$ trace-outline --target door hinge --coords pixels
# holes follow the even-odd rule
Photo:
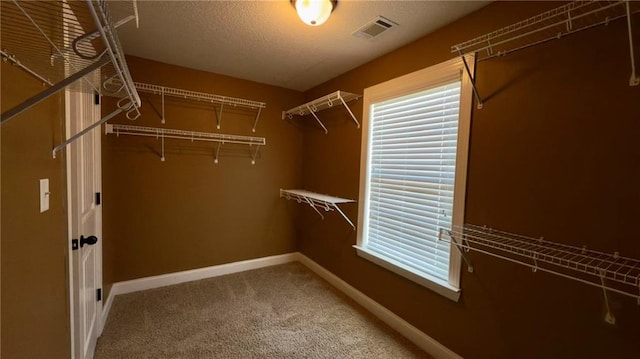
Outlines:
[[[71,242],[71,249],[74,250],[78,250],[79,246],[79,244],[78,239],[72,239]]]
[[[102,289],[100,288],[99,287],[96,291],[96,299],[97,301],[101,301],[102,299]]]
[[[94,93],[94,104],[96,105],[100,105],[100,95],[98,93]]]
[[[101,203],[101,193],[99,192],[98,191],[95,195],[95,203],[96,205],[100,205]]]

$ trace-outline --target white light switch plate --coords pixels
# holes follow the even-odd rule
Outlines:
[[[46,211],[49,210],[49,199],[50,195],[49,188],[49,179],[40,179],[40,211],[41,213]]]

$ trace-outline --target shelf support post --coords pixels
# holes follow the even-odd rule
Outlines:
[[[165,131],[161,130],[161,161],[164,162],[165,160],[165,143],[164,132]]]
[[[161,123],[164,124],[165,124],[166,120],[165,119],[165,89],[163,86],[161,89]]]
[[[220,106],[220,112],[216,117],[217,121],[217,125],[216,128],[219,129],[221,128],[221,124],[222,114],[224,105],[224,101]]]
[[[258,145],[256,145],[256,150],[252,153],[252,157],[251,164],[254,165],[259,151],[260,146]],[[249,145],[252,146],[252,144]]]
[[[316,120],[321,126],[324,130],[326,135],[327,133],[328,135],[328,131],[327,129],[317,116],[312,110],[309,106],[310,105],[306,105],[306,107],[308,110],[313,116]]]
[[[631,14],[629,1],[626,1],[625,4],[626,8],[626,12],[628,32],[630,51],[631,71],[631,75],[629,83],[630,86],[638,86],[640,83],[640,76],[636,72],[635,64],[634,47],[632,32]]]
[[[252,131],[253,132],[255,133],[256,132],[256,128],[262,108],[260,107],[259,106],[258,111],[253,124]]]
[[[219,163],[219,154],[221,147],[224,142],[222,141],[220,142],[218,142],[218,144],[214,160],[214,163],[217,164]]]
[[[350,115],[357,126],[357,128],[360,128],[360,124],[357,120],[353,113],[346,103],[342,97],[343,96],[339,96],[339,98],[346,109]],[[355,230],[355,227],[354,228]]]
[[[601,272],[600,275],[601,285],[603,290],[603,294],[606,308],[606,312],[604,320],[608,323],[614,325],[616,321],[615,317],[611,311],[608,298],[606,287],[605,285],[604,272]]]
[[[318,210],[313,202],[313,201],[308,198],[305,197],[304,200],[320,215],[323,220],[324,220],[324,217],[322,213]]]
[[[339,212],[346,221],[350,224],[354,231],[356,230],[356,228],[354,224],[352,222],[345,214],[336,204],[332,204],[332,205],[335,209],[335,210]]]
[[[483,102],[480,96],[476,87],[475,79],[471,72],[465,57],[460,48],[456,48],[457,51],[462,60],[467,74],[470,80],[474,94],[476,98],[477,102],[477,108],[482,110],[483,106]]]

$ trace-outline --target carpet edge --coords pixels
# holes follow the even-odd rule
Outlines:
[[[289,253],[229,263],[207,267],[147,277],[114,283],[103,307],[101,326],[99,333],[101,334],[105,324],[115,296],[118,295],[183,283],[256,269],[298,261],[299,255],[298,251]]]

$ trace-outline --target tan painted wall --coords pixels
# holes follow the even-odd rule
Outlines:
[[[212,163],[213,147],[167,141],[166,163],[158,160],[159,143],[153,139],[104,137],[103,147],[104,185],[104,278],[106,283],[288,252],[298,249],[450,348],[468,358],[613,357],[637,357],[640,352],[640,314],[634,301],[615,295],[611,299],[618,322],[614,327],[604,324],[601,292],[593,288],[474,254],[475,274],[463,273],[461,303],[454,303],[359,258],[354,253],[355,233],[333,212],[322,222],[312,210],[277,198],[280,187],[299,187],[357,199],[360,133],[340,109],[323,112],[330,134],[296,121],[280,121],[280,111],[303,102],[301,93],[133,58],[130,67],[136,80],[268,102],[255,135],[267,137],[268,144],[253,167],[242,150],[224,151],[218,166]],[[484,109],[473,113],[466,221],[535,236],[640,257],[640,249],[632,231],[638,214],[638,147],[633,145],[639,129],[640,88],[628,88],[628,51],[623,24],[615,24],[478,65],[479,90],[488,99]],[[61,137],[63,125],[61,99],[58,95],[2,126],[1,253],[2,358],[69,357],[64,162],[50,159],[50,150]],[[361,93],[364,88],[450,58],[449,45],[540,11],[543,4],[501,3],[490,6],[438,32],[305,93],[309,99],[338,89]],[[2,110],[41,89],[40,84],[9,65],[2,64]],[[167,108],[167,127],[214,131],[211,112],[174,103]],[[222,132],[250,135],[251,115],[224,112]],[[51,178],[52,209],[43,215],[37,212],[37,179]],[[147,100],[138,124],[160,126]],[[357,205],[345,205],[346,214],[356,220]],[[358,117],[362,116],[362,101],[351,104]],[[302,214],[301,225],[294,227],[293,218]],[[105,99],[105,112],[114,104]]]
[[[65,164],[63,155],[54,160],[51,155],[52,148],[60,143],[64,129],[64,109],[62,96],[55,95],[2,125],[1,130],[1,242],[1,357],[5,359],[20,358],[69,358],[70,350],[67,274],[67,241]],[[17,68],[3,62],[0,66],[1,75],[1,107],[3,112],[43,89],[42,85]],[[39,182],[41,178],[50,178],[50,211],[39,213]]]
[[[279,196],[279,188],[300,187],[302,180],[302,133],[294,126],[281,119],[281,111],[299,104],[303,96],[299,92],[131,57],[128,60],[134,81],[143,82],[263,102],[268,106],[262,111],[255,134],[251,132],[255,112],[224,108],[221,129],[215,129],[215,114],[210,104],[196,104],[166,97],[166,128],[266,137],[267,144],[260,152],[255,165],[251,164],[248,146],[227,145],[222,147],[219,164],[213,164],[216,144],[175,140],[166,140],[166,162],[160,162],[160,142],[154,138],[104,136],[103,141],[104,243],[104,278],[107,285],[120,281],[297,251],[293,216],[297,215],[295,209]],[[142,117],[134,122],[119,116],[114,122],[163,128],[157,112],[161,109],[160,96],[141,93],[143,100]],[[103,106],[104,113],[113,109],[113,103],[106,100]]]
[[[636,144],[640,128],[640,87],[628,87],[630,69],[625,22],[617,22],[477,65],[478,90],[486,100],[485,108],[473,113],[465,221],[546,239],[640,258],[636,227],[639,216],[640,149]],[[640,356],[640,308],[633,299],[612,294],[612,306],[618,321],[614,327],[603,322],[604,306],[600,289],[474,253],[469,255],[477,270],[472,275],[463,268],[461,301],[456,304],[355,255],[356,234],[338,215],[330,214],[323,222],[311,209],[303,209],[300,251],[465,358],[628,358]],[[309,99],[337,90],[361,93],[367,87],[451,58],[449,46],[537,13],[557,4],[495,3],[435,33],[306,92]],[[304,181],[306,189],[354,199],[358,198],[361,131],[350,123],[343,110],[322,113],[330,132],[326,136],[318,127],[305,130]],[[343,206],[355,223],[357,204]],[[362,99],[350,105],[359,118],[362,114]],[[640,38],[640,28],[635,26],[635,39]]]

